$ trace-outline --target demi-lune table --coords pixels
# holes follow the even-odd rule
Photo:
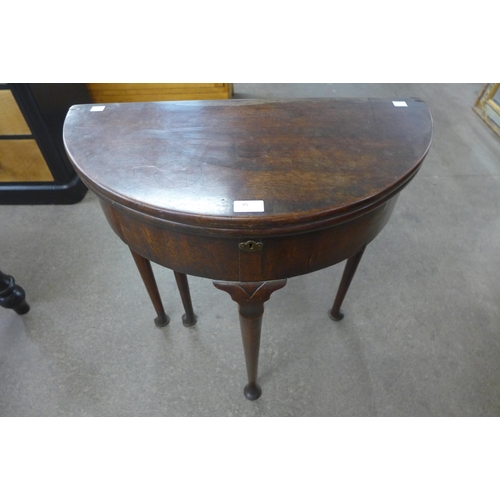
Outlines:
[[[430,147],[433,131],[432,119],[425,103],[415,98],[402,99],[313,99],[158,102],[71,106],[62,132],[67,153],[81,179],[98,197],[110,226],[130,249],[156,311],[155,325],[162,326],[168,322],[151,267],[151,261],[173,270],[185,309],[183,324],[190,327],[198,320],[192,308],[187,275],[209,278],[217,288],[228,293],[238,305],[248,378],[243,394],[252,401],[261,395],[257,374],[261,327],[265,302],[292,277],[316,271],[348,259],[329,317],[335,321],[344,318],[340,308],[365,248],[388,222],[399,194],[417,173]]]

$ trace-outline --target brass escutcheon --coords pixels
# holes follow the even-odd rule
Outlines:
[[[249,252],[254,252],[262,250],[263,246],[263,242],[256,242],[252,240],[248,240],[250,241],[239,243],[239,248],[244,251]]]

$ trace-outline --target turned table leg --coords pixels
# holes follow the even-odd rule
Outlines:
[[[25,299],[26,296],[23,288],[16,284],[14,278],[0,271],[0,306],[14,310],[18,315],[26,314],[30,309],[30,308]]]
[[[174,271],[174,275],[177,283],[178,288],[185,311],[185,313],[182,317],[183,325],[187,327],[192,326],[197,323],[197,317],[193,310],[189,287],[189,286],[186,274]]]
[[[332,320],[339,321],[343,319],[344,315],[340,308],[347,292],[363,254],[366,247],[366,245],[356,254],[348,259],[345,267],[341,281],[332,309],[328,312],[329,316]]]
[[[168,316],[165,312],[163,306],[152,269],[150,261],[130,249],[135,262],[152,302],[158,316],[153,320],[158,327],[166,326],[170,320]]]
[[[264,302],[268,300],[273,292],[284,287],[287,281],[287,279],[281,280],[253,283],[244,283],[213,281],[215,287],[228,293],[234,301],[238,303],[240,323],[242,337],[246,361],[248,379],[248,383],[244,389],[244,394],[248,400],[255,400],[259,398],[262,392],[260,387],[257,383],[258,362],[259,354],[262,318],[264,311]]]

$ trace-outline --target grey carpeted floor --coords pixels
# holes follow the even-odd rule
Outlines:
[[[365,253],[344,304],[345,320],[335,324],[327,316],[344,264],[306,276],[294,278],[267,303],[263,326],[259,379],[264,393],[257,402],[247,402],[242,393],[246,375],[236,307],[227,294],[215,289],[209,280],[190,277],[191,292],[199,321],[193,328],[182,327],[182,307],[171,271],[153,265],[171,324],[162,329],[153,324],[154,312],[129,252],[108,226],[95,197],[90,192],[81,203],[71,206],[0,206],[0,267],[25,288],[32,311],[22,317],[7,309],[0,309],[0,416],[500,416],[500,140],[471,109],[483,84],[235,84],[235,98],[272,97],[420,97],[428,104],[435,122],[434,143],[421,171],[401,195],[391,221]]]

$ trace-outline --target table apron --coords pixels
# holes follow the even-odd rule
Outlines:
[[[349,258],[374,239],[387,223],[393,211],[398,195],[395,196],[372,210],[347,221],[321,229],[303,233],[260,238],[252,237],[250,245],[243,245],[246,250],[240,248],[240,243],[248,243],[249,238],[198,235],[174,230],[170,227],[164,227],[157,221],[153,223],[126,207],[100,199],[101,206],[110,225],[117,235],[134,251],[153,262],[182,273],[218,280],[245,282],[275,280],[288,278],[313,272],[330,266]]]

